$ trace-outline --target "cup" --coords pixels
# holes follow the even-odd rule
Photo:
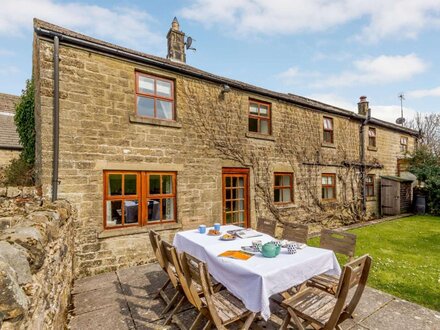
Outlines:
[[[262,241],[260,240],[253,240],[252,243],[252,247],[256,250],[260,250],[262,246]]]
[[[281,241],[277,240],[273,240],[272,243],[276,245],[274,246],[281,247],[282,244]]]
[[[206,225],[200,225],[199,228],[199,233],[203,234],[206,233]]]
[[[289,243],[288,245],[287,243],[287,248],[288,254],[295,254],[297,251],[297,245],[294,243]]]
[[[221,227],[220,223],[215,223],[214,226],[214,230],[219,231],[220,231],[220,225]]]

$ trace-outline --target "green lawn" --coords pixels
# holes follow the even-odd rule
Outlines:
[[[368,285],[409,301],[440,311],[440,217],[422,216],[413,216],[398,220],[356,229],[349,231],[357,235],[356,257],[367,253],[373,257],[373,264],[368,281]],[[310,239],[310,245],[319,246],[319,238]],[[341,264],[346,263],[344,257],[337,256]]]

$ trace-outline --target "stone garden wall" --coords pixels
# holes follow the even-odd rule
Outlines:
[[[0,324],[2,329],[64,329],[65,325],[73,276],[72,266],[73,258],[73,222],[74,214],[69,203],[61,200],[53,203],[40,199],[32,188],[21,189],[13,187],[0,188]]]

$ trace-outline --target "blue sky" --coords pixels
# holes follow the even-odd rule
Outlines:
[[[440,0],[265,0],[219,0],[168,1],[138,0],[134,1],[36,0],[0,0],[0,92],[19,94],[24,85],[24,81],[31,76],[32,42],[32,18],[37,17],[94,37],[160,56],[166,55],[166,35],[173,17],[177,16],[183,31],[194,38],[197,51],[187,53],[187,63],[210,72],[282,92],[288,92],[315,99],[354,111],[359,97],[366,94],[375,117],[393,121],[400,116],[399,92],[405,92],[404,110],[406,118],[411,118],[415,112],[440,112]]]

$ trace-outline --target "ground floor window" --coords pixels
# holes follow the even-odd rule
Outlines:
[[[368,174],[366,178],[366,195],[367,197],[371,197],[375,196],[374,185],[374,175],[372,174]]]
[[[274,173],[274,202],[277,204],[284,204],[293,202],[293,173]]]
[[[136,226],[176,221],[176,172],[156,172],[104,171],[104,228],[114,228],[132,226]]]
[[[332,200],[336,199],[336,178],[335,174],[322,174],[322,200]]]

